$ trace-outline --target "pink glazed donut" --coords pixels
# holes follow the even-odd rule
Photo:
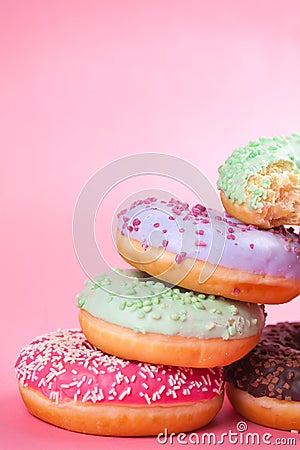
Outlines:
[[[102,352],[88,342],[81,331],[74,329],[54,332],[38,337],[23,349],[17,359],[15,369],[22,398],[30,413],[47,422],[66,429],[79,432],[99,435],[136,436],[155,435],[167,429],[169,433],[187,431],[204,426],[213,419],[220,409],[223,401],[224,373],[223,368],[201,369],[156,365],[121,359]]]
[[[135,202],[118,213],[119,220],[116,236],[116,245],[121,256],[131,265],[157,278],[193,291],[221,296],[242,301],[268,304],[285,303],[300,294],[300,252],[299,235],[291,228],[280,227],[268,230],[260,230],[256,226],[244,224],[226,213],[208,209],[201,205],[192,207],[175,199],[167,201],[154,198],[147,198]]]

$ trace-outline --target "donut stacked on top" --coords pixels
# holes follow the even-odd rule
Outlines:
[[[223,399],[223,366],[227,365],[248,353],[258,342],[264,325],[265,317],[263,307],[253,303],[243,303],[210,294],[201,293],[171,285],[136,270],[115,269],[86,282],[86,286],[78,296],[79,316],[80,325],[85,336],[91,344],[105,352],[127,361],[135,361],[155,368],[168,366],[171,371],[186,370],[196,378],[195,382],[199,390],[197,399],[192,393],[191,384],[181,375],[179,385],[172,380],[164,381],[159,391],[166,394],[158,396],[152,393],[152,383],[148,376],[144,381],[145,391],[140,394],[148,411],[162,410],[162,422],[156,422],[152,419],[147,422],[147,434],[157,434],[162,425],[170,432],[184,431],[199,427],[209,422],[219,412]],[[189,416],[184,418],[175,411],[184,407],[190,410]],[[170,405],[166,404],[167,397],[172,404],[172,412],[168,417],[164,413]],[[191,408],[194,403],[198,404],[195,417]],[[152,374],[153,379],[160,378],[158,374]],[[139,373],[138,377],[148,375]],[[140,427],[138,419],[135,426]],[[139,433],[145,433],[141,428]]]
[[[96,434],[130,436],[155,435],[165,430],[169,433],[193,430],[210,422],[222,407],[224,392],[224,366],[245,355],[259,341],[265,318],[263,308],[256,304],[244,303],[171,286],[136,270],[115,269],[86,282],[85,289],[78,295],[79,317],[82,330],[61,330],[38,337],[22,350],[16,362],[16,369],[21,395],[27,407],[32,414],[48,422],[70,430]]]
[[[287,138],[261,139],[248,145],[244,163],[241,155],[246,148],[238,149],[220,170],[219,188],[225,187],[221,196],[226,212],[210,210],[199,204],[192,207],[175,199],[165,200],[152,197],[136,201],[120,212],[116,243],[119,253],[129,264],[159,279],[181,288],[197,292],[201,295],[216,298],[225,297],[225,303],[237,299],[235,307],[239,309],[242,304],[278,304],[288,302],[300,294],[300,243],[299,236],[292,227],[285,227],[281,224],[299,224],[299,180],[300,140],[299,135],[294,134]],[[248,350],[242,359],[236,354],[236,361],[229,363],[224,362],[228,376],[228,396],[239,412],[249,419],[268,426],[285,429],[300,428],[300,413],[298,371],[300,364],[298,343],[291,335],[300,333],[299,323],[289,324],[285,323],[289,338],[279,350],[278,345],[270,351],[274,358],[270,358],[264,347],[269,348],[270,340],[264,337],[258,346]],[[224,197],[224,192],[240,193],[239,199],[229,195],[231,207]],[[292,356],[293,365],[283,357],[288,349]],[[256,355],[262,352],[262,358],[254,358],[255,363],[247,363]],[[237,323],[233,317],[228,320],[235,328]],[[283,408],[288,408],[289,412],[283,420]],[[275,371],[268,369],[274,366],[275,360],[278,367]],[[204,336],[207,345],[209,341],[209,332]],[[247,215],[240,214],[241,204],[243,213],[247,207]],[[290,371],[282,370],[286,363]],[[268,408],[269,414],[263,414],[264,408]],[[249,398],[255,402],[249,407]],[[241,377],[234,381],[240,371]],[[235,171],[236,159],[238,163]]]
[[[219,169],[220,175],[218,183],[224,208],[237,218],[275,233],[280,232],[287,233],[283,225],[300,225],[300,134],[293,133],[289,136],[279,136],[271,138],[261,138],[235,150]],[[300,322],[284,322],[273,325],[268,325],[265,329],[260,343],[251,351],[241,359],[226,368],[227,393],[232,405],[246,418],[260,424],[285,430],[300,430]],[[286,250],[296,253],[296,260],[288,262],[295,271],[295,280],[299,272],[299,250],[297,245],[291,246],[287,235]],[[298,237],[291,227],[287,231],[292,233],[294,242],[299,242]],[[299,295],[298,283],[296,288],[292,296]]]
[[[216,295],[225,295],[231,298],[239,298],[234,303],[228,298],[222,301],[240,310],[243,305],[254,306],[241,300],[258,303],[284,303],[299,294],[299,236],[290,228],[281,227],[269,230],[261,230],[256,226],[243,224],[226,213],[209,211],[199,205],[190,209],[185,205],[173,199],[166,203],[152,198],[136,202],[120,213],[120,220],[117,235],[117,243],[120,254],[132,265],[160,278],[201,292],[200,297],[217,299]],[[280,325],[276,338],[276,344],[272,345],[273,328],[267,327],[261,342],[241,359],[235,354],[235,361],[226,368],[228,383],[228,395],[232,403],[241,414],[247,418],[263,425],[286,429],[299,429],[300,405],[299,372],[300,366],[299,345],[300,323],[290,324]],[[227,353],[226,346],[229,342],[225,340],[218,344],[220,353]],[[215,350],[209,349],[209,332],[205,335],[207,352],[215,355]],[[228,325],[235,327],[235,316],[226,319]],[[217,245],[221,252],[212,252],[211,245]],[[213,268],[213,262],[218,263],[217,267]],[[193,361],[198,361],[194,354]],[[216,238],[213,244],[214,234]]]
[[[291,228],[279,227],[275,229],[263,230],[254,225],[246,225],[225,212],[210,210],[199,204],[191,208],[187,204],[175,199],[167,201],[154,198],[147,198],[135,202],[119,213],[119,224],[116,240],[118,251],[129,264],[167,282],[200,292],[222,296],[242,301],[267,304],[283,303],[289,301],[300,293],[300,252],[299,235]]]
[[[36,338],[20,352],[15,367],[21,395],[30,413],[45,421],[70,430],[93,434],[131,436],[155,435],[165,430],[169,433],[193,430],[210,422],[222,407],[226,365],[229,374],[240,370],[237,365],[257,348],[265,322],[264,303],[285,303],[300,293],[299,236],[291,229],[279,228],[261,231],[256,225],[242,223],[227,213],[210,210],[199,204],[192,207],[175,199],[167,201],[150,197],[137,201],[120,211],[116,242],[119,253],[135,270],[116,269],[90,279],[78,296],[80,329],[59,330]],[[284,371],[289,381],[284,383],[279,375],[281,370],[279,366],[264,378],[254,379],[243,374],[234,388],[245,390],[246,380],[259,384],[261,379],[265,379],[277,388],[290,393],[291,380],[299,377],[296,370]],[[247,366],[257,371],[260,366],[250,362]],[[298,401],[298,397],[289,396],[292,401]],[[259,388],[257,392],[266,392]]]
[[[289,136],[278,136],[270,138],[262,137],[236,149],[219,169],[220,176],[218,182],[218,187],[221,193],[221,199],[225,208],[230,214],[247,223],[255,224],[262,228],[269,228],[282,225],[300,225],[300,134],[294,133]]]
[[[91,343],[109,353],[131,360],[137,360],[155,364],[201,368],[210,368],[227,365],[245,355],[259,340],[265,319],[263,309],[257,304],[243,303],[217,296],[189,291],[176,287],[171,287],[164,283],[136,271],[118,271],[96,277],[93,281],[89,280],[85,288],[78,296],[78,303],[80,307],[79,319],[83,332]]]

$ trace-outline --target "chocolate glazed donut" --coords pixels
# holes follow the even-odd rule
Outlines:
[[[254,397],[260,397],[265,396],[282,400],[300,401],[300,322],[292,323],[285,322],[274,325],[269,325],[265,327],[261,341],[253,350],[240,360],[230,365],[227,369],[226,378],[238,388],[246,391]]]
[[[253,421],[264,425],[282,429],[300,429],[300,322],[289,323],[284,322],[273,325],[269,325],[265,327],[262,338],[258,345],[244,357],[228,366],[226,370],[227,389],[228,397],[235,408],[244,416]],[[260,408],[265,401],[264,407],[267,412],[266,417],[260,416]],[[280,411],[275,408],[288,405],[286,411]],[[270,414],[271,407],[277,411]],[[253,412],[248,401],[253,403]],[[268,404],[270,409],[266,410]]]

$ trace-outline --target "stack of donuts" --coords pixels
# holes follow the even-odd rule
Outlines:
[[[225,211],[216,211],[199,204],[192,207],[174,198],[168,200],[151,197],[137,200],[119,212],[116,237],[117,251],[133,269],[115,269],[91,278],[77,297],[81,329],[60,330],[38,337],[23,349],[17,359],[15,367],[21,395],[30,413],[45,421],[70,430],[101,435],[134,436],[154,435],[166,430],[170,433],[194,430],[207,424],[216,416],[223,403],[225,379],[229,398],[236,409],[245,417],[258,423],[283,429],[300,429],[300,323],[285,323],[265,327],[264,305],[288,302],[300,293],[300,236],[288,224],[299,225],[299,190],[300,172],[298,168],[300,141],[298,134],[287,138],[261,139],[235,151],[220,169],[219,187]]]

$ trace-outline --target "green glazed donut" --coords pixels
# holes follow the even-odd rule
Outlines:
[[[218,187],[221,192],[221,199],[226,210],[233,216],[246,223],[250,223],[263,228],[270,228],[286,224],[295,225],[300,225],[300,134],[294,133],[289,136],[278,136],[271,138],[262,137],[236,149],[219,169]]]

